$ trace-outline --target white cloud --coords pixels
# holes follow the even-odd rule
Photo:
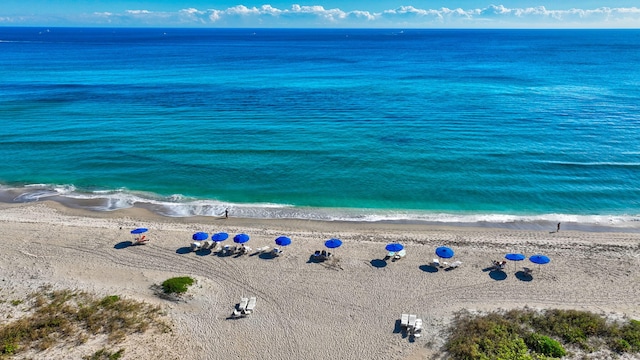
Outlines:
[[[503,5],[491,5],[484,8],[465,9],[457,8],[424,9],[411,6],[403,6],[378,12],[363,10],[344,11],[338,8],[327,9],[319,5],[304,6],[295,3],[290,8],[280,9],[267,4],[256,8],[239,5],[223,9],[206,9],[186,8],[171,12],[159,12],[143,9],[132,9],[120,13],[102,12],[57,18],[8,16],[0,17],[0,24],[51,25],[46,21],[71,25],[152,26],[174,26],[245,27],[403,27],[411,28],[464,27],[493,27],[497,28],[514,27],[559,27],[603,27],[638,28],[640,23],[640,8],[610,8],[554,10],[542,6],[523,8],[508,8]]]

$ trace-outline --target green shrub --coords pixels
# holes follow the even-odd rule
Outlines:
[[[556,358],[560,358],[566,355],[566,351],[559,342],[547,336],[541,335],[536,333],[532,333],[526,337],[525,342],[527,344],[528,348],[537,353]]]
[[[107,307],[115,303],[120,300],[120,297],[116,295],[110,295],[112,296],[107,296],[103,298],[100,302],[100,305],[104,307]]]
[[[555,310],[537,311],[525,308],[482,315],[472,315],[465,311],[457,313],[452,324],[445,348],[451,359],[457,360],[492,359],[528,359],[539,360],[566,357],[565,345],[577,345],[588,354],[604,346],[619,353],[625,352],[636,353],[640,352],[640,321],[633,320],[623,323],[608,323],[604,317],[593,313],[573,310]]]
[[[111,352],[104,348],[102,348],[90,356],[86,356],[82,358],[85,360],[117,360],[121,358],[124,352],[124,349],[121,349],[116,352]]]
[[[616,352],[621,353],[627,352],[631,350],[631,346],[626,340],[617,338],[619,339],[613,339],[610,343],[609,345],[612,350]]]
[[[18,347],[15,342],[9,341],[11,340],[6,340],[6,341],[2,347],[1,350],[0,354],[8,355],[12,355],[17,351]]]
[[[181,294],[186,292],[189,286],[194,283],[194,279],[187,277],[176,277],[165,280],[162,284],[163,291],[167,294]]]
[[[531,360],[527,347],[524,341],[517,333],[517,328],[497,314],[490,314],[484,317],[475,317],[465,313],[459,313],[454,321],[456,330],[450,337],[446,345],[447,351],[456,359],[501,360]]]

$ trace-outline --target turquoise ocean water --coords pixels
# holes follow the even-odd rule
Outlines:
[[[0,28],[0,202],[54,201],[102,212],[139,205],[166,216],[220,216],[228,207],[232,215],[261,218],[521,224],[543,224],[561,222],[640,228],[640,30],[518,30],[190,29]]]

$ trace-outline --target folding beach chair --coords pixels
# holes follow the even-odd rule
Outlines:
[[[248,315],[252,313],[254,310],[256,305],[256,301],[257,301],[256,297],[250,297],[247,305],[244,311],[244,314]]]
[[[417,318],[417,315],[411,314],[409,316],[408,329],[412,331],[415,327]]]
[[[402,328],[406,328],[408,327],[409,319],[409,314],[402,314],[401,317],[401,326]]]

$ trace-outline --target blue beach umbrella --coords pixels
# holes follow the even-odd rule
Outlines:
[[[544,264],[546,264],[550,262],[550,260],[547,256],[541,255],[534,255],[529,258],[531,262],[535,263],[539,265]]]
[[[280,246],[287,246],[291,244],[291,240],[289,237],[283,236],[281,236],[275,239],[275,243]]]
[[[241,244],[246,243],[250,239],[249,235],[242,233],[234,236],[233,240],[235,243],[239,243]]]
[[[340,247],[342,245],[342,241],[338,239],[334,238],[333,238],[326,241],[325,244],[326,247],[331,249]]]
[[[454,256],[454,252],[451,248],[443,246],[439,247],[438,247],[435,252],[437,256],[441,257],[442,258],[450,258]]]
[[[401,244],[397,243],[391,243],[387,245],[386,245],[385,249],[388,251],[392,252],[396,252],[400,251],[405,247]]]
[[[525,259],[526,257],[525,255],[517,253],[508,253],[510,254],[506,254],[505,257],[507,260],[514,261],[521,261]],[[515,263],[514,264],[515,266]]]
[[[132,229],[130,233],[133,234],[139,234],[147,232],[149,230],[146,228],[137,228],[133,230]]]
[[[193,234],[192,239],[197,241],[206,240],[208,237],[209,236],[208,233],[204,232],[198,232]]]
[[[218,242],[228,239],[228,233],[222,232],[214,234],[211,237],[212,240]]]
[[[549,263],[551,259],[546,256],[542,255],[537,254],[539,255],[534,255],[529,257],[529,260],[534,263],[539,265],[539,269],[540,267],[540,265]]]

